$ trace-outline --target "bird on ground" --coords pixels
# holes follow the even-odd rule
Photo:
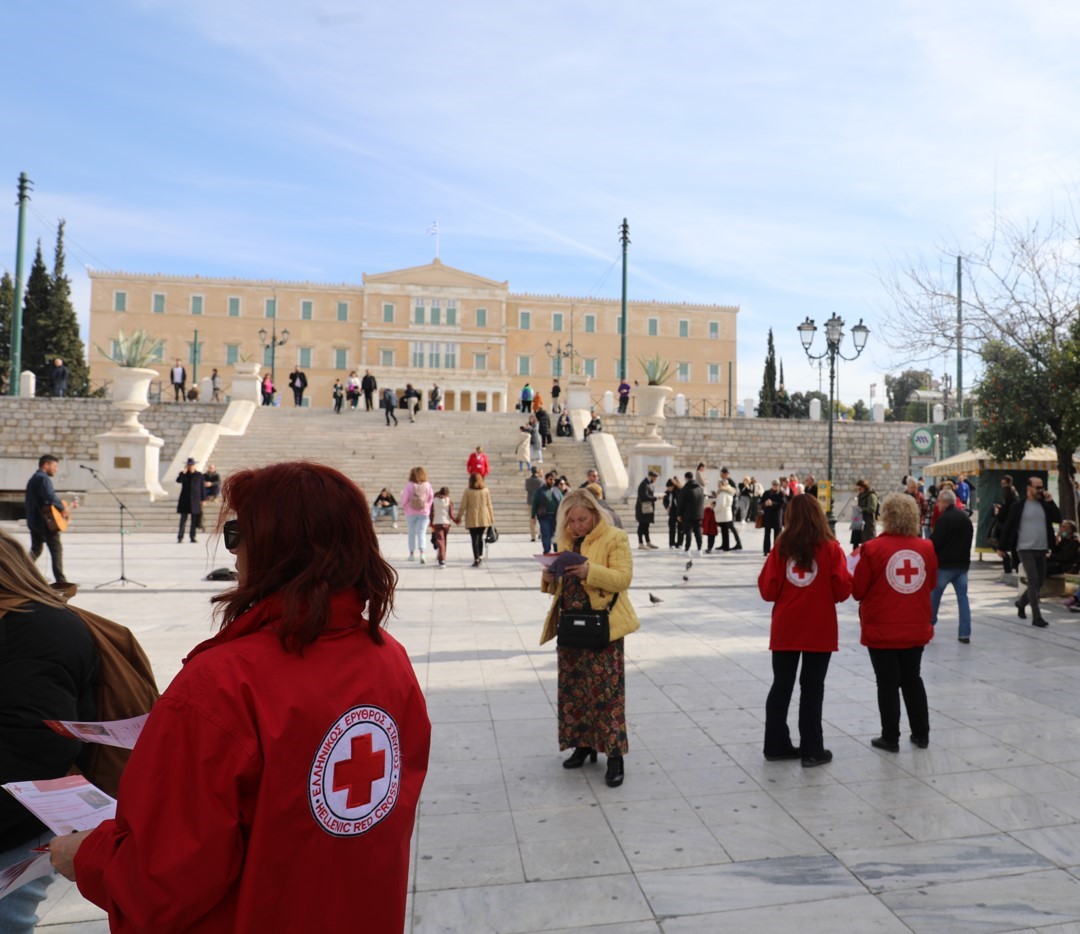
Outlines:
[[[686,568],[684,568],[688,571],[692,568],[693,564],[693,560],[688,560],[686,563]]]
[[[662,599],[654,595],[653,593],[649,592],[648,595],[651,604],[655,605],[663,602]]]

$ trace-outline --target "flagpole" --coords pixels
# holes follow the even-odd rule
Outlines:
[[[428,233],[435,236],[435,258],[439,259],[440,254],[439,231],[439,227],[437,218],[428,229]]]

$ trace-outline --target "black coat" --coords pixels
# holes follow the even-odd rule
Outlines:
[[[540,409],[535,414],[540,432],[543,437],[549,437],[551,432],[550,425],[550,417],[545,409]]]
[[[956,506],[951,506],[943,511],[938,518],[931,536],[939,567],[949,569],[960,569],[967,570],[970,566],[971,547],[974,531],[971,520],[964,511]]]
[[[705,501],[704,489],[693,479],[686,481],[678,495],[679,515],[684,524],[698,522],[703,518]]]
[[[189,513],[193,515],[201,515],[205,486],[205,479],[203,473],[196,471],[189,473],[185,470],[178,475],[176,482],[180,484],[181,488],[176,511],[181,514]]]
[[[1000,549],[1008,553],[1016,550],[1022,513],[1027,502],[1026,498],[1018,501],[1011,506],[1006,518],[1000,544]],[[1035,500],[1043,509],[1045,519],[1047,551],[1053,547],[1055,537],[1053,529],[1053,523],[1062,521],[1060,510],[1056,503]]]
[[[646,476],[641,482],[637,490],[637,496],[635,506],[635,518],[638,523],[651,523],[654,521],[656,506],[656,495],[652,484]],[[643,503],[652,503],[652,511],[647,513],[642,510]]]
[[[43,718],[94,722],[97,716],[92,693],[97,671],[97,653],[86,625],[71,611],[29,602],[29,612],[10,611],[0,619],[0,725],[0,783],[63,777],[80,757],[85,744],[63,737],[44,725]],[[5,793],[0,794],[0,853],[13,848],[45,832],[43,825],[13,797]]]

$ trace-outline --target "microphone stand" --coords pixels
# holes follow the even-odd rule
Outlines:
[[[95,589],[117,583],[124,585],[130,583],[145,589],[146,585],[127,577],[125,571],[125,550],[124,538],[126,534],[124,523],[124,514],[130,511],[125,504],[101,477],[98,471],[91,467],[80,465],[82,469],[88,470],[92,475],[112,497],[116,502],[120,510],[119,521],[121,573],[119,577],[96,586]]]

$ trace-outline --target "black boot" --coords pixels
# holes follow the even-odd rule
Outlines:
[[[605,778],[606,784],[610,787],[618,787],[623,783],[624,777],[624,765],[622,756],[613,756],[609,755],[607,761],[607,768]]]
[[[563,767],[569,769],[579,768],[584,764],[587,759],[594,763],[597,761],[597,752],[590,747],[576,747],[574,753],[567,759],[563,763]]]

